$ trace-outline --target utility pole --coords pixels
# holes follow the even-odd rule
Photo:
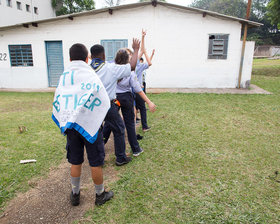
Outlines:
[[[240,88],[242,75],[243,66],[244,58],[245,48],[247,36],[248,25],[247,21],[244,25],[244,30],[243,41],[241,54],[241,58],[239,72],[238,84],[238,88]],[[248,0],[247,8],[246,19],[247,20],[248,20],[250,16],[251,6],[252,1],[250,0]]]

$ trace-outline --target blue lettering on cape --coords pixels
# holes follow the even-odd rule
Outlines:
[[[53,105],[57,112],[61,111],[60,110],[60,104],[58,100],[58,99],[60,96],[61,95],[57,95],[56,99],[53,103]]]
[[[68,103],[69,99],[68,101],[69,97],[73,97],[73,95],[71,94],[67,95],[63,95],[61,96],[66,98],[65,106],[65,110],[68,109]]]
[[[91,104],[90,105],[86,105],[91,101],[91,97],[95,96],[92,94],[91,94],[88,99],[84,105],[84,107],[88,108],[89,110],[93,111],[94,106],[100,106],[101,104],[101,100],[99,98],[95,98]]]

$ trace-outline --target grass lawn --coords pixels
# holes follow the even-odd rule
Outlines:
[[[116,167],[120,176],[119,180],[109,187],[115,191],[115,198],[103,206],[87,212],[86,217],[94,223],[276,223],[280,222],[280,197],[279,190],[280,184],[271,178],[275,176],[275,171],[280,171],[280,74],[271,74],[271,61],[259,59],[254,62],[252,83],[274,93],[269,95],[166,94],[148,95],[158,106],[157,112],[148,114],[148,123],[153,127],[150,131],[144,134],[144,138],[140,143],[146,152],[125,167]],[[0,119],[1,123],[0,132],[0,154],[1,158],[0,171],[0,198],[1,206],[18,191],[25,191],[28,187],[28,179],[45,174],[50,166],[56,165],[64,155],[64,138],[60,135],[58,129],[51,120],[51,110],[52,94],[44,93],[37,94],[25,93],[0,93]],[[37,159],[37,164],[19,165],[19,159]],[[18,125],[25,125],[29,131],[18,134]],[[278,72],[280,60],[276,60],[275,64]],[[267,69],[267,73],[259,72]],[[280,180],[278,175],[276,179]]]
[[[59,130],[51,119],[51,114],[53,97],[53,93],[10,93],[0,92],[0,159],[0,214],[6,201],[14,196],[14,192],[26,191],[33,182],[28,182],[32,178],[37,178],[47,173],[50,167],[59,164],[64,155],[64,137],[59,134]],[[37,163],[27,164],[20,164],[20,160],[26,159],[36,159]],[[24,126],[28,130],[20,134],[18,126]]]

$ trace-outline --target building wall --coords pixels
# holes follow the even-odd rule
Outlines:
[[[215,18],[208,16],[204,17],[200,14],[169,8],[159,5],[155,8],[150,5],[130,9],[114,10],[112,16],[107,12],[94,15],[75,17],[73,21],[67,19],[54,21],[46,23],[39,23],[39,27],[21,28],[10,30],[0,31],[0,52],[9,54],[8,49],[8,44],[32,44],[34,67],[11,67],[9,59],[5,61],[0,61],[0,88],[47,88],[48,84],[45,45],[44,41],[63,40],[64,67],[69,64],[69,57],[68,52],[71,45],[78,42],[83,43],[89,48],[103,39],[128,39],[128,45],[131,46],[133,36],[141,39],[141,28],[147,29],[146,48],[150,54],[152,49],[156,49],[153,64],[148,71],[146,81],[148,87],[159,88],[233,88],[237,87],[241,48],[241,43],[240,39],[241,25],[237,22]],[[209,35],[214,33],[229,34],[228,55],[227,60],[207,59]],[[250,70],[251,63],[244,63],[245,79],[250,79],[251,75]],[[246,51],[249,58],[253,56],[250,51],[251,43]]]
[[[52,7],[51,4],[51,0],[11,0],[12,4],[12,7],[8,7],[6,1],[7,0],[0,0],[1,4],[0,5],[0,26],[5,26],[37,20],[45,19],[53,17],[55,17],[55,12]],[[21,10],[17,9],[17,2],[21,2]],[[30,11],[29,13],[26,9],[26,5],[30,5]],[[38,8],[38,13],[37,15],[34,11],[34,7]]]

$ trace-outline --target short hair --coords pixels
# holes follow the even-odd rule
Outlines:
[[[77,43],[73,45],[72,45],[70,49],[69,48],[70,59],[71,61],[78,60],[86,61],[86,59],[88,56],[88,51],[86,47],[83,44]]]
[[[91,56],[94,58],[98,58],[96,57],[102,56],[102,55],[104,52],[105,51],[103,46],[98,44],[94,45],[93,45],[90,50],[91,54]]]
[[[144,60],[141,56],[140,61],[144,61]]]
[[[121,48],[123,49],[119,49],[117,52],[115,59],[115,63],[118,64],[127,64],[129,61],[129,56],[127,50],[128,49]]]

